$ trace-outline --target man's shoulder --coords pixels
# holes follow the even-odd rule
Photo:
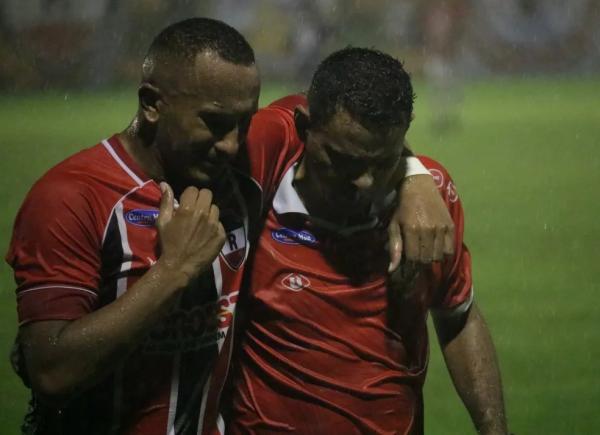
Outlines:
[[[297,106],[307,106],[307,100],[306,95],[302,94],[293,94],[281,98],[270,103],[266,108],[280,108],[280,109],[293,111]]]
[[[269,197],[289,167],[298,160],[303,151],[303,143],[297,132],[294,121],[294,108],[303,100],[303,96],[289,96],[274,102],[262,109],[253,117],[248,134],[243,156],[239,159],[240,167],[249,172]]]
[[[123,170],[102,141],[68,157],[51,168],[36,181],[28,193],[23,206],[35,204],[36,210],[46,206],[50,212],[57,204],[77,206],[93,206],[106,202],[114,202],[116,197],[131,189],[135,184]]]
[[[105,148],[102,141],[92,146],[82,149],[67,157],[49,169],[40,179],[47,179],[60,178],[64,176],[71,176],[75,174],[83,178],[91,176],[98,172],[103,172],[106,168],[106,166],[111,164],[111,157]]]
[[[290,95],[279,99],[260,109],[253,117],[249,134],[249,138],[253,139],[257,132],[263,139],[267,135],[281,140],[282,136],[295,136],[294,115],[294,110],[297,106],[302,105],[306,106],[306,99],[304,95]]]
[[[101,142],[91,147],[79,151],[63,160],[51,168],[39,178],[33,186],[30,194],[43,193],[53,193],[53,195],[62,194],[81,189],[83,186],[91,184],[96,174],[104,174],[106,177],[105,169],[108,162],[107,154]]]
[[[134,165],[132,168],[132,160],[118,140],[117,135],[114,135],[108,139],[103,140],[92,146],[81,150],[66,158],[51,168],[40,178],[36,184],[56,184],[67,183],[74,187],[89,186],[101,186],[112,187],[118,190],[125,188],[130,189],[136,185],[142,185],[147,178]]]
[[[417,155],[418,158],[421,162],[429,171],[434,170],[442,171],[443,173],[448,174],[448,170],[446,169],[444,165],[437,160],[429,156],[423,155]]]

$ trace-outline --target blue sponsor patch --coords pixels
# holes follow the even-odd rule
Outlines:
[[[125,217],[126,221],[132,224],[145,227],[154,226],[159,214],[159,210],[155,210],[151,209],[148,210],[140,209],[129,210],[126,214],[125,212]]]
[[[316,237],[308,231],[304,230],[298,231],[284,227],[279,229],[273,230],[271,234],[273,239],[278,242],[281,243],[293,245],[303,244],[308,245],[315,245],[317,241]]]

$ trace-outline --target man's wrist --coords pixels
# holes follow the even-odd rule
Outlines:
[[[496,413],[493,415],[487,415],[478,425],[478,433],[485,435],[506,435],[510,433],[507,429],[506,419],[503,413],[501,414]]]
[[[152,267],[149,272],[153,274],[153,278],[176,291],[187,287],[190,281],[190,276],[184,272],[182,268],[170,262],[160,258]]]

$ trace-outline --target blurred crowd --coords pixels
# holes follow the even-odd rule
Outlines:
[[[302,83],[322,57],[334,49],[349,45],[376,47],[392,53],[407,62],[413,74],[423,75],[449,99],[460,97],[444,94],[443,89],[453,89],[465,77],[489,74],[596,73],[600,71],[600,0],[481,0],[477,1],[461,0],[197,0],[3,0],[0,4],[0,88],[6,90],[38,89],[52,87],[75,87],[96,88],[137,80],[137,66],[152,35],[167,24],[184,17],[202,15],[222,19],[245,34],[257,52],[261,70],[267,80]]]

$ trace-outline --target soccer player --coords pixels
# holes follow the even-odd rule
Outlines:
[[[421,159],[432,173],[456,227],[455,255],[421,269],[405,263],[399,276],[386,281],[386,256],[380,248],[395,196],[394,189],[404,170],[402,152],[413,109],[413,91],[409,77],[397,60],[376,50],[349,48],[334,53],[322,62],[313,78],[307,100],[301,96],[288,96],[259,111],[254,117],[246,147],[254,176],[261,183],[270,175],[260,168],[267,154],[282,150],[293,159],[280,159],[286,163],[253,256],[248,289],[240,298],[241,334],[232,387],[233,397],[228,434],[283,434],[416,434],[423,433],[423,408],[422,389],[428,361],[427,314],[432,312],[445,359],[457,390],[465,404],[479,433],[506,434],[506,425],[500,377],[494,347],[481,314],[473,300],[470,253],[463,242],[463,213],[458,193],[447,171],[438,162],[425,157]]]
[[[260,213],[261,193],[255,184],[228,163],[236,154],[257,108],[260,83],[252,49],[236,30],[219,21],[200,18],[181,21],[162,31],[153,41],[143,65],[137,113],[128,129],[76,154],[49,170],[32,188],[18,213],[7,258],[15,273],[20,328],[14,355],[16,368],[32,391],[31,409],[22,430],[27,434],[187,434],[206,433],[220,426],[216,406],[228,366],[233,315],[248,250],[248,227]],[[403,225],[417,228],[405,242],[408,256],[426,260],[439,256],[449,226],[437,207],[440,198],[428,194],[431,177],[416,176],[402,184],[401,193],[413,198],[410,212],[403,203],[397,215]],[[274,160],[261,166],[279,179]],[[437,232],[440,238],[426,232],[431,223]]]

